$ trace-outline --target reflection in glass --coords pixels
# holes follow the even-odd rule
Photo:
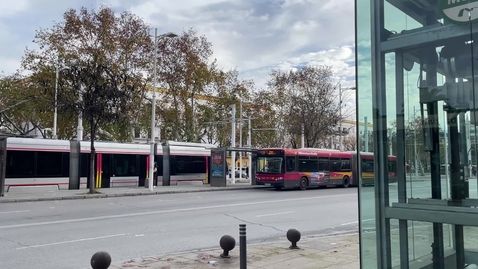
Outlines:
[[[359,152],[374,155],[373,164],[363,160],[359,166],[362,170],[359,190],[360,214],[361,256],[362,268],[386,268],[406,263],[421,268],[446,268],[464,268],[465,264],[478,264],[477,252],[476,229],[470,221],[478,211],[478,189],[476,180],[478,152],[476,122],[475,62],[478,58],[475,54],[478,48],[473,41],[478,29],[474,20],[478,20],[478,9],[468,2],[477,5],[478,1],[419,1],[395,0],[383,1],[357,0],[357,41],[357,121],[360,125],[357,142]],[[364,185],[366,172],[371,173],[374,187]],[[388,161],[375,157],[384,155],[396,159],[395,166]],[[377,168],[387,167],[388,174],[377,174]],[[381,16],[372,17],[371,14],[383,14],[383,22],[379,21]],[[372,23],[384,23],[378,27]],[[360,104],[369,104],[372,99],[373,106]],[[469,216],[463,217],[456,212]],[[396,181],[391,180],[395,175]]]

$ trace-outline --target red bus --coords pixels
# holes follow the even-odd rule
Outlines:
[[[257,150],[257,159],[256,182],[259,185],[271,185],[278,189],[285,188],[299,188],[304,190],[311,186],[339,186],[343,187],[356,186],[359,184],[359,179],[357,165],[357,156],[356,152],[343,152],[338,150],[324,149],[294,149],[272,148],[266,148]],[[361,153],[362,165],[362,185],[374,185],[374,164],[373,153]],[[396,183],[396,170],[397,168],[395,156],[389,156],[389,183]]]

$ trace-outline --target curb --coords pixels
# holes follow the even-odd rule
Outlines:
[[[140,193],[126,193],[104,194],[82,194],[73,196],[55,197],[24,198],[11,198],[13,199],[5,198],[0,198],[0,203],[8,203],[29,202],[50,201],[69,200],[94,199],[107,198],[118,197],[139,196],[162,195],[169,194],[192,193],[206,192],[229,191],[241,190],[258,189],[263,189],[271,187],[260,186],[256,186],[252,187],[248,186],[242,187],[233,187],[221,189],[210,189],[188,190],[164,191],[148,192]]]

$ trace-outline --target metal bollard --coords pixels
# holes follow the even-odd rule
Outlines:
[[[246,246],[247,248],[246,235],[246,224],[240,224],[239,227],[240,225],[239,231],[240,229],[239,235],[240,233],[240,269],[246,269],[247,267],[247,251]]]

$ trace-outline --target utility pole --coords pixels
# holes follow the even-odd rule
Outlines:
[[[301,124],[301,147],[304,148],[305,148],[305,129],[304,124]]]
[[[243,124],[242,103],[242,99],[241,97],[240,104],[240,123],[239,121],[240,127],[240,142],[239,146],[241,149],[243,145],[242,142],[242,130]],[[240,159],[239,172],[239,178],[242,182],[242,171],[243,163],[242,156],[242,152],[239,152]]]
[[[83,115],[81,111],[79,111],[78,116],[77,133],[77,141],[82,141],[83,139],[83,128],[82,119]],[[82,87],[80,84],[79,101],[80,102],[84,101],[83,100],[83,95],[82,97],[83,91]]]
[[[369,151],[369,143],[368,126],[368,119],[365,115],[364,120],[364,151],[367,152]]]
[[[339,148],[342,152],[342,93],[341,84],[339,84],[339,119]]]
[[[236,132],[236,124],[235,120],[236,116],[236,105],[234,104],[232,105],[231,122],[231,147],[234,148],[235,148],[236,144],[235,140]],[[231,178],[232,184],[235,184],[235,151],[231,151]]]
[[[251,148],[252,148],[251,137],[252,133],[251,132],[252,129],[251,124],[251,117],[249,117],[248,120],[248,147]],[[249,152],[248,161],[248,175],[250,180],[252,180],[252,154],[253,153]]]
[[[414,155],[415,177],[418,178],[418,166],[417,153],[418,155],[417,148],[417,131],[415,127],[414,134]],[[414,105],[413,109],[414,107],[414,121],[416,121],[416,108]]]
[[[57,105],[58,87],[59,74],[60,70],[59,63],[57,63],[56,68],[56,73],[55,86],[54,105],[54,112],[53,131],[53,139],[57,139],[57,109],[58,103]]]
[[[157,28],[155,28],[154,44],[153,67],[153,82],[152,103],[152,107],[151,130],[150,148],[149,165],[149,174],[148,187],[151,192],[154,188],[154,174],[155,150],[155,121],[156,111],[155,113],[156,105],[156,79],[157,59],[158,55],[157,54],[158,41],[157,34]]]

